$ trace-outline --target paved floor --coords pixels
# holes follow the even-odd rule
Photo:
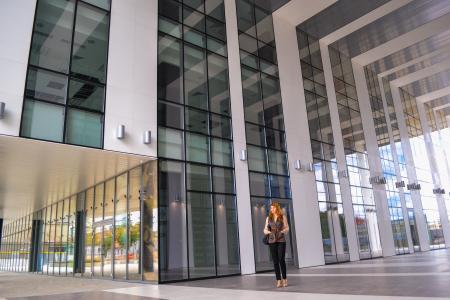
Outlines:
[[[416,300],[425,299],[450,299],[450,250],[439,250],[423,253],[372,260],[302,269],[288,270],[289,288],[274,288],[274,276],[270,273],[170,284],[158,285],[72,278],[63,278],[13,273],[0,273],[0,296],[8,299],[39,300],[69,300],[78,299],[113,300],[120,299],[141,300],[164,299],[184,300],[193,299],[199,300],[206,299],[222,300],[229,299],[237,300],[244,299],[272,300],[281,296],[284,299],[321,300],[357,300],[412,299]]]

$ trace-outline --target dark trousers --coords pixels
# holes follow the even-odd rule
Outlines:
[[[284,242],[278,242],[269,245],[271,255],[274,265],[275,272],[277,280],[281,280],[281,276],[282,274],[282,279],[286,279],[286,268],[285,257],[286,243]],[[281,270],[281,274],[280,273],[280,268]]]

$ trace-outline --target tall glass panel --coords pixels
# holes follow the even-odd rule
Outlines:
[[[74,270],[74,265],[75,243],[76,220],[77,216],[77,199],[82,200],[80,196],[75,195],[70,198],[68,220],[67,225],[68,229],[67,244],[67,274],[69,275],[73,274]],[[79,243],[83,241],[78,241]]]
[[[85,241],[84,243],[85,247],[84,260],[85,264],[84,269],[84,276],[92,276],[93,272],[93,250],[94,246],[93,242],[94,232],[93,220],[94,216],[94,188],[91,188],[86,191],[85,212]]]
[[[115,230],[114,253],[114,279],[126,279],[127,271],[127,257],[128,253],[127,248],[128,241],[127,216],[127,202],[128,195],[127,191],[128,183],[128,174],[126,173],[116,178],[116,185],[115,208]]]
[[[214,276],[216,272],[215,267],[214,224],[211,194],[195,193],[188,193],[187,196],[188,227],[189,237],[189,270],[190,278],[207,277]]]
[[[103,235],[103,276],[107,278],[112,278],[113,274],[112,268],[113,262],[113,249],[114,245],[113,241],[114,219],[114,203],[115,183],[115,179],[111,179],[105,182],[105,195],[104,202]]]
[[[93,230],[94,234],[93,243],[93,276],[99,277],[103,275],[102,271],[103,259],[103,251],[104,253],[103,244],[103,214],[104,188],[104,184],[100,184],[95,186],[94,216],[93,223]]]
[[[128,279],[133,280],[141,280],[142,275],[140,263],[141,253],[140,249],[141,241],[141,206],[140,195],[142,175],[142,167],[137,167],[129,172],[128,216],[129,227],[128,240]]]

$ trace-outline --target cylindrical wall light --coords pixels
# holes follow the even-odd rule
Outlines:
[[[144,132],[143,139],[143,143],[146,144],[151,144],[151,132],[152,131],[148,130]]]
[[[246,161],[247,159],[247,150],[243,149],[245,150],[241,150],[240,155],[240,157],[239,157],[241,161]]]
[[[125,135],[125,125],[119,125],[116,130],[116,138],[119,139],[124,139]]]
[[[302,170],[302,165],[300,160],[295,160],[294,163],[294,168],[297,170]]]

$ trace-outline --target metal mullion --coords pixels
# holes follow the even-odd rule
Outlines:
[[[140,223],[140,227],[139,231],[140,235],[139,242],[140,243],[139,248],[139,260],[140,280],[142,281],[144,280],[143,255],[144,249],[143,245],[144,227],[143,225],[145,225],[143,221],[144,220],[143,215],[144,217],[144,172],[145,168],[143,167],[147,164],[142,164],[140,167],[140,186],[138,199],[139,199]]]
[[[112,279],[115,279],[115,249],[115,244],[116,214],[117,194],[116,188],[117,184],[117,177],[121,175],[118,175],[112,179],[114,184],[113,185],[114,194],[113,199],[114,199],[113,204],[113,217],[112,236],[112,250],[111,267]]]
[[[67,77],[69,77],[69,74],[59,71],[51,69],[46,67],[35,65],[31,63],[28,66],[27,74],[30,70],[31,69],[36,69],[38,71],[40,70],[45,71],[51,73],[53,73]]]
[[[50,210],[50,212],[48,216],[48,225],[49,225],[47,247],[47,267],[46,274],[49,275],[49,271],[50,255],[50,242],[51,238],[52,222],[52,218],[53,204],[52,206],[51,202],[47,208],[47,212],[49,208]]]
[[[130,219],[129,210],[130,204],[129,206],[130,182],[130,173],[129,171],[125,174],[127,174],[127,178],[126,199],[126,227],[127,236],[126,243],[126,257],[125,264],[126,262],[125,275],[125,280],[128,280],[129,276],[128,272],[129,270],[129,256],[130,226],[129,227]]]

